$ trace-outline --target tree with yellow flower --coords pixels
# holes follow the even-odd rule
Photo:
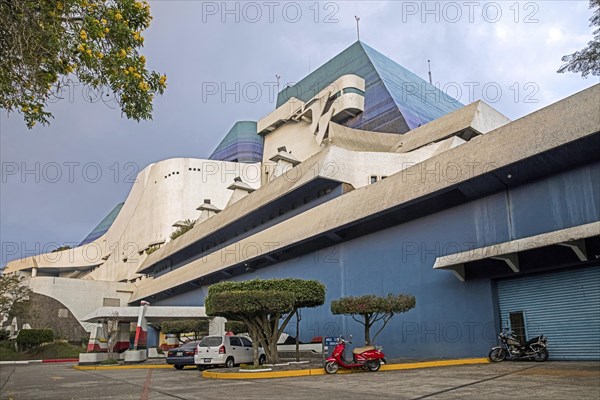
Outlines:
[[[45,109],[55,90],[59,91],[60,79],[72,73],[81,83],[98,90],[111,90],[119,101],[122,112],[126,117],[138,121],[151,118],[153,107],[152,102],[155,94],[162,94],[166,86],[166,75],[146,69],[146,58],[139,53],[143,45],[142,32],[147,29],[152,18],[148,4],[134,0],[44,0],[35,1],[2,0],[0,4],[0,107],[10,112],[15,111],[22,113],[29,129],[37,123],[48,124],[52,114]]]

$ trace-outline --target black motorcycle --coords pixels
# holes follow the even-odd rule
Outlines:
[[[517,360],[532,359],[539,362],[547,361],[549,355],[547,348],[547,339],[543,335],[535,337],[527,341],[523,342],[519,341],[515,334],[506,327],[499,335],[500,342],[500,346],[492,348],[488,356],[491,361],[498,362],[505,360]]]

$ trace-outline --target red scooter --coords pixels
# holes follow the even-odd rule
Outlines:
[[[356,368],[363,368],[373,372],[380,370],[381,362],[385,363],[385,359],[381,347],[371,346],[358,347],[353,350],[353,358],[351,361],[347,361],[344,357],[345,348],[347,343],[351,343],[352,336],[350,336],[350,340],[346,340],[341,336],[337,339],[338,343],[332,352],[332,356],[326,359],[324,369],[329,374],[335,374],[338,370],[340,366],[347,369]]]

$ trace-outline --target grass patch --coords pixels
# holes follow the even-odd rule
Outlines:
[[[15,349],[11,349],[3,346],[1,347],[0,348],[0,361],[16,361],[25,360],[28,358],[24,358],[25,354],[26,353],[18,353],[13,350]]]
[[[23,352],[17,352],[7,346],[0,346],[0,360],[5,361],[18,361],[25,360],[48,359],[78,358],[80,352],[85,352],[85,348],[81,346],[75,346],[65,342],[54,342],[33,351]]]
[[[103,360],[100,363],[100,365],[116,365],[118,364],[118,360],[110,358],[109,359]]]
[[[256,370],[265,369],[269,367],[267,367],[263,365],[254,366],[253,364],[240,364],[239,369],[242,370]]]

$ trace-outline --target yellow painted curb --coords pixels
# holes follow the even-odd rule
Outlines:
[[[317,369],[310,369],[283,371],[257,372],[248,372],[228,373],[205,371],[201,372],[204,378],[217,379],[258,379],[281,378],[289,377],[310,376],[325,375],[326,373],[322,367]],[[488,358],[471,358],[467,359],[458,359],[396,364],[381,365],[381,371],[409,370],[414,369],[476,364],[482,364],[489,363]],[[358,369],[347,370],[341,369],[337,372],[343,374],[364,372]]]
[[[145,365],[139,364],[141,365],[122,365],[108,366],[110,365],[102,366],[103,365],[96,366],[92,365],[88,366],[78,366],[80,365],[73,366],[74,369],[81,370],[112,370],[135,369],[171,369],[175,368],[171,365],[165,364],[153,364]]]

